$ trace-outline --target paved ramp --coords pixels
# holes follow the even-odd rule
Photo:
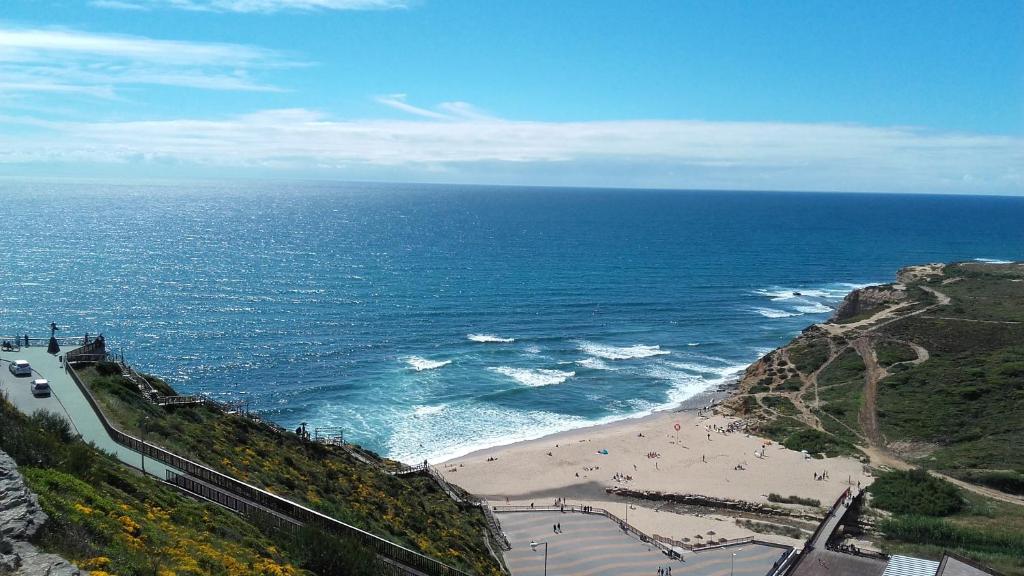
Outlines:
[[[601,515],[593,514],[550,512],[500,512],[500,523],[513,548],[503,555],[513,576],[544,576],[544,546],[530,547],[530,541],[548,542],[548,574],[554,576],[658,576],[658,567],[671,567],[673,576],[765,576],[784,552],[783,548],[753,543],[696,553],[685,553],[683,561],[670,559],[656,548],[640,541],[622,531],[616,523]],[[554,533],[552,526],[561,523],[561,533]]]
[[[28,414],[44,409],[66,417],[84,441],[91,443],[103,451],[114,454],[120,461],[135,468],[142,468],[142,455],[113,441],[89,403],[56,356],[49,354],[44,347],[26,347],[17,352],[0,352],[0,389],[7,391],[9,400],[21,411]],[[43,377],[49,381],[52,391],[50,398],[34,398],[28,389],[30,380]],[[33,376],[17,378],[8,371],[8,362],[17,359],[27,360],[33,368]],[[162,480],[166,477],[167,466],[153,459],[145,459],[145,471]]]

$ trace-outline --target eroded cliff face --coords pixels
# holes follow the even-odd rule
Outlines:
[[[868,312],[876,311],[887,306],[905,301],[908,297],[904,286],[900,284],[891,285],[871,286],[854,290],[847,295],[829,320],[829,322],[840,322]]]
[[[78,576],[87,574],[57,555],[42,553],[29,542],[47,520],[47,516],[40,507],[36,495],[29,490],[17,469],[16,463],[5,453],[0,450],[0,574],[10,574],[16,576]]]

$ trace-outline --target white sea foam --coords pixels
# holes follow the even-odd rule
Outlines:
[[[802,315],[802,312],[789,312],[782,310],[770,308],[758,308],[756,307],[751,310],[767,318],[777,319]]]
[[[525,348],[523,352],[530,354],[540,354],[541,352],[540,346],[532,345]]]
[[[439,405],[419,405],[414,407],[414,416],[427,416],[442,413],[447,407],[446,403]]]
[[[516,340],[513,338],[506,338],[494,335],[486,334],[468,334],[467,339],[474,342],[483,343],[511,343]]]
[[[665,362],[664,365],[677,370],[681,370],[698,374],[707,374],[716,372],[716,369],[706,365],[699,364],[688,362]]]
[[[973,260],[981,263],[992,264],[1012,264],[1013,261],[998,259],[984,258],[975,258]]]
[[[622,360],[642,358],[646,358],[654,356],[672,354],[669,350],[662,350],[659,345],[645,345],[639,344],[626,347],[619,347],[594,343],[591,342],[581,341],[578,345],[579,350],[591,356],[608,360]]]
[[[564,383],[568,379],[575,376],[575,372],[550,369],[532,368],[524,368],[506,367],[505,366],[488,368],[492,371],[509,377],[521,384],[531,387],[539,387]]]
[[[688,345],[686,346],[695,347],[700,345],[700,343],[698,342],[691,342],[686,344]]]
[[[407,365],[417,371],[431,370],[451,364],[452,360],[445,360],[441,361],[435,360],[431,360],[416,356],[411,356],[404,359]]]
[[[828,306],[824,305],[820,303],[814,303],[816,304],[805,306],[796,306],[795,309],[796,310],[803,313],[816,314],[832,312],[833,309]]]
[[[832,283],[827,286],[811,288],[798,288],[774,286],[752,291],[756,294],[777,302],[797,299],[807,301],[807,299],[841,300],[853,289],[862,288],[870,284],[842,283]]]
[[[599,358],[589,357],[576,361],[577,364],[583,367],[594,370],[613,370],[615,369]]]

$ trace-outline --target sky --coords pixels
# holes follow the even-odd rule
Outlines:
[[[1000,194],[1024,195],[1024,0],[964,2],[797,2],[537,0],[0,0],[0,178],[190,179],[320,179],[571,186]]]

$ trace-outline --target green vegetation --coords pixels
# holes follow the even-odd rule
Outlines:
[[[780,535],[795,539],[803,539],[807,537],[804,531],[796,527],[783,524],[779,524],[755,521],[748,519],[741,519],[737,518],[735,521],[737,525],[754,532],[765,534],[773,534]]]
[[[796,504],[813,507],[820,507],[820,500],[809,498],[805,498],[794,495],[786,496],[784,497],[775,493],[769,493],[768,498],[769,502],[789,504]]]
[[[766,407],[774,410],[780,414],[788,416],[793,416],[798,415],[799,411],[789,398],[782,396],[770,395],[762,397],[762,401]]]
[[[107,416],[128,434],[141,434],[144,424],[146,440],[252,484],[294,500],[343,521],[475,574],[498,574],[499,568],[484,544],[486,521],[478,508],[464,509],[453,501],[429,478],[422,476],[393,477],[359,461],[342,448],[303,440],[297,435],[235,415],[223,414],[211,407],[201,405],[183,406],[170,409],[157,407],[144,400],[133,385],[118,374],[103,374],[100,367],[91,367],[78,371],[93,391]],[[395,464],[382,460],[382,467]]]
[[[779,385],[777,389],[781,391],[800,391],[803,385],[803,381],[798,377],[791,377],[786,380]]]
[[[804,374],[810,374],[822,366],[829,357],[830,349],[828,340],[824,338],[817,338],[815,339],[808,339],[801,341],[797,344],[790,347],[789,352],[789,358],[800,372]]]
[[[965,481],[989,487],[1009,494],[1024,495],[1024,472],[1015,470],[960,470],[958,471],[950,471],[958,478]]]
[[[924,470],[915,469],[907,471],[892,471],[881,474],[868,489],[872,496],[872,506],[898,514],[925,516],[947,516],[962,510],[964,502],[957,487],[946,481],[932,476]]]
[[[944,469],[967,468],[1024,468],[1024,453],[1020,449],[1024,436],[1024,326],[958,322],[971,326],[963,330],[943,324],[950,321],[927,319],[912,319],[897,328],[921,333],[929,331],[948,333],[954,329],[964,340],[976,342],[973,350],[963,341],[951,342],[944,335],[920,336],[931,353],[929,361],[902,371],[884,380],[879,392],[879,419],[884,435],[893,440],[909,440],[935,444],[936,450],[918,463],[930,467]]]
[[[915,360],[917,355],[913,348],[903,342],[883,341],[877,343],[874,347],[879,365],[884,367],[888,367],[900,362]]]
[[[950,550],[980,562],[1010,576],[1024,576],[1024,507],[995,500],[968,492],[961,492],[956,496],[960,501],[959,511],[943,517],[927,516],[917,509],[907,514],[897,514],[881,522],[879,527],[884,537],[882,544],[885,552],[909,554],[938,560],[945,550]],[[903,485],[904,481],[897,481],[897,485]]]
[[[16,461],[29,487],[37,494],[41,505],[50,518],[36,538],[41,549],[58,553],[101,576],[111,573],[122,575],[187,576],[206,574],[288,576],[300,573],[287,554],[255,526],[214,505],[195,502],[149,478],[128,470],[113,458],[75,439],[64,419],[44,412],[27,418],[4,399],[0,400],[0,448]]]
[[[821,387],[855,381],[863,382],[865,366],[862,359],[856,351],[852,349],[847,349],[834,359],[818,376],[818,382]]]

